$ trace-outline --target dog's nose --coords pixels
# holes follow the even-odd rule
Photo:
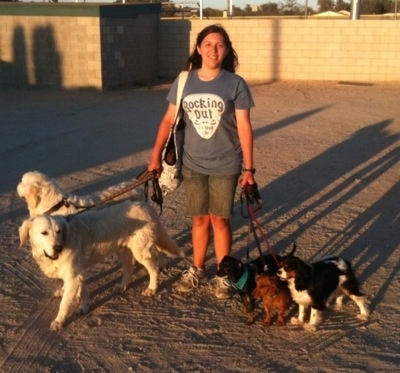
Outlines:
[[[55,252],[60,253],[62,250],[62,246],[60,245],[54,245],[53,249],[54,249]]]

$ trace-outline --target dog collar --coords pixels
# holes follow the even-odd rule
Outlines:
[[[243,289],[247,282],[248,278],[248,266],[246,265],[244,265],[244,272],[238,282],[232,282],[232,284],[235,288],[239,290],[243,290]]]
[[[69,202],[65,199],[67,198],[62,198],[61,200],[48,210],[43,214],[46,215],[51,215],[52,213],[57,211],[63,206],[69,207]]]

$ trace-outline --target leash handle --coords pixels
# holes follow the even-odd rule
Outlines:
[[[242,207],[241,211],[241,215],[245,218],[249,218],[249,215],[245,215],[243,209],[243,198],[245,201],[247,207],[251,206],[250,207],[254,206],[253,211],[257,211],[261,209],[262,207],[262,201],[261,196],[259,193],[257,183],[253,184],[246,184],[242,189],[241,195],[240,196]]]

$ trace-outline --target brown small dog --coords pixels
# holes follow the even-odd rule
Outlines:
[[[281,282],[277,277],[266,274],[260,274],[256,279],[256,287],[253,293],[253,297],[256,298],[262,299],[265,312],[265,317],[264,324],[267,326],[271,325],[272,321],[271,315],[271,311],[274,310],[278,311],[278,315],[277,324],[280,326],[285,326],[284,315],[290,304],[291,300],[290,292],[286,284]]]

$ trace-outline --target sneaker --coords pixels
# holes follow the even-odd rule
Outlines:
[[[223,300],[231,298],[233,296],[234,290],[232,286],[230,285],[228,280],[226,276],[224,277],[216,276],[214,280],[215,280],[216,284],[216,288],[215,295],[217,299]]]
[[[189,292],[197,288],[204,278],[204,271],[193,266],[192,266],[187,270],[183,271],[182,274],[181,278],[177,285],[175,287],[176,290],[180,292]]]

